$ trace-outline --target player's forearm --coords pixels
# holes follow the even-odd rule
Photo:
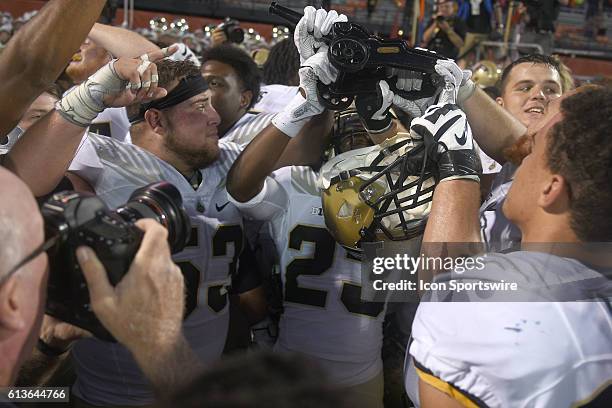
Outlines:
[[[459,179],[440,182],[436,187],[428,220],[424,235],[423,242],[480,242],[479,214],[480,198],[480,192],[479,183],[471,180]]]
[[[0,56],[0,87],[1,112],[0,119],[0,134],[6,134],[15,126],[29,105],[43,92],[45,88],[59,76],[73,53],[77,50],[101,12],[106,0],[52,0],[47,3],[33,19],[16,33]]]
[[[503,150],[511,146],[526,132],[526,128],[516,119],[499,105],[480,89],[476,89],[472,96],[460,105],[466,114],[475,139],[482,150],[490,157],[500,163],[504,163]]]
[[[20,177],[29,187],[35,196],[41,196],[49,193],[55,188],[66,172],[82,139],[85,129],[69,122],[60,115],[58,111],[53,110],[29,128],[16,143],[8,154],[4,162],[5,167]]]
[[[89,37],[97,44],[103,47],[115,57],[137,57],[143,54],[161,49],[158,46],[137,33],[123,28],[96,23],[89,34]]]
[[[293,165],[298,166],[311,166],[315,167],[319,166],[325,149],[329,145],[332,127],[333,127],[333,112],[329,111],[325,111],[311,119],[304,127],[297,136],[291,139],[276,164],[275,169]]]
[[[435,190],[431,209],[425,230],[421,247],[421,254],[429,258],[456,257],[471,255],[476,247],[464,243],[480,243],[479,214],[480,194],[479,183],[471,180],[460,179],[440,182]],[[431,281],[434,276],[445,271],[444,269],[435,269],[427,268],[419,270],[418,275],[419,279],[425,281]]]
[[[286,135],[277,129],[274,125],[271,124],[260,132],[258,136],[251,142],[236,160],[233,165],[228,174],[227,181],[227,189],[230,195],[236,200],[240,202],[247,202],[257,195],[262,189],[267,176],[274,171],[275,166],[288,143],[291,139]]]
[[[170,395],[191,382],[204,370],[204,366],[182,334],[179,338],[167,344],[152,344],[147,347],[128,347],[133,354],[138,364],[146,378],[150,381],[159,397],[162,397]]]

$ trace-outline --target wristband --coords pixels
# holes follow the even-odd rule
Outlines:
[[[285,108],[272,119],[272,124],[279,130],[291,138],[295,137],[301,130],[311,117],[320,113],[321,113],[322,109],[316,106],[302,96],[301,92],[298,92]]]
[[[40,338],[39,337],[36,347],[40,352],[46,356],[51,357],[58,357],[67,352],[70,348],[70,347],[65,348],[67,349],[58,349],[49,345]]]

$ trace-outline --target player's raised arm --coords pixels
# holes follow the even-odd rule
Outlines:
[[[315,39],[319,36],[327,34],[335,21],[346,21],[346,17],[335,12],[316,11],[321,18],[316,18],[314,8],[306,7],[304,16],[297,25],[294,38],[301,57],[300,80],[300,91],[291,101],[285,109],[277,114],[270,125],[261,132],[247,147],[233,165],[228,176],[227,184],[230,195],[238,202],[246,202],[252,199],[262,191],[267,176],[280,166],[312,164],[305,162],[305,158],[320,155],[323,146],[321,133],[325,133],[326,123],[332,123],[323,118],[311,119],[315,116],[322,114],[324,109],[317,96],[317,79],[328,85],[337,78],[337,69],[330,64],[327,54],[327,46],[322,43],[316,44]],[[308,147],[308,136],[315,133],[319,135]]]
[[[426,243],[454,242],[458,243],[481,242],[478,209],[480,204],[479,181],[482,170],[480,160],[476,151],[470,127],[463,111],[456,104],[432,105],[423,116],[412,121],[411,128],[411,136],[422,139],[427,147],[428,155],[437,168],[439,182],[434,193],[432,205],[423,239],[425,253],[431,252]]]
[[[93,0],[84,2],[79,0],[53,0],[48,2],[32,20],[21,28],[10,41],[0,56],[0,125],[0,135],[4,135],[14,128],[28,107],[61,73],[73,53],[77,50],[98,17],[106,1],[102,0]]]
[[[85,129],[97,115],[107,107],[114,106],[126,106],[142,100],[156,99],[166,95],[166,91],[157,87],[158,77],[154,61],[162,58],[175,50],[171,48],[148,53],[138,59],[126,58],[114,60],[99,70],[87,81],[69,91],[57,104],[55,110],[50,112],[26,131],[7,155],[4,165],[19,176],[30,188],[36,196],[41,196],[50,192],[62,178],[70,163],[82,138]]]
[[[145,53],[152,52],[160,49],[159,47],[138,33],[123,28],[97,23],[95,23],[89,34],[89,38],[112,54],[115,58],[124,57],[136,57]]]

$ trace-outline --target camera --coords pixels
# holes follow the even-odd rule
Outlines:
[[[70,191],[66,191],[55,194],[42,205],[41,210],[44,221],[46,239],[57,237],[56,243],[48,252],[50,269],[46,313],[61,320],[86,329],[102,340],[115,341],[113,337],[96,318],[91,308],[87,285],[76,257],[75,251],[80,246],[88,246],[93,249],[104,266],[111,284],[116,285],[127,272],[141,243],[144,232],[133,224],[138,220],[144,218],[154,219],[167,228],[169,245],[173,254],[181,251],[189,240],[191,225],[189,218],[182,206],[182,198],[180,192],[169,182],[157,182],[135,190],[126,204],[112,211],[108,209],[101,199],[93,194]],[[186,288],[194,291],[198,288]],[[193,311],[188,309],[186,315]]]
[[[222,23],[216,28],[222,29],[229,41],[237,44],[241,44],[244,40],[244,36],[245,34],[243,29],[239,27],[239,23],[237,20],[226,18],[223,23]]]

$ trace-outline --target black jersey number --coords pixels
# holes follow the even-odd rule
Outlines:
[[[298,225],[291,232],[289,238],[289,248],[300,250],[304,242],[309,242],[315,245],[313,256],[309,258],[301,258],[295,259],[287,265],[285,276],[285,301],[319,307],[325,307],[327,295],[327,291],[298,286],[298,276],[303,275],[319,276],[326,272],[333,264],[336,243],[327,229],[313,226]],[[343,285],[340,299],[349,312],[373,317],[377,317],[384,308],[384,304],[377,302],[365,302],[361,300],[361,286],[346,281]]]
[[[232,244],[234,249],[234,253],[231,261],[228,266],[228,277],[235,277],[238,260],[243,248],[243,233],[240,225],[222,225],[216,232],[212,240],[213,252],[213,256],[227,256],[228,245]],[[223,285],[213,285],[208,288],[208,306],[217,313],[224,309],[227,303],[227,288]]]
[[[225,256],[227,253],[227,247],[229,243],[233,243],[234,247],[234,254],[231,261],[228,266],[228,276],[232,276],[235,273],[238,256],[242,250],[243,242],[242,228],[238,225],[222,225],[215,233],[212,240],[212,256]],[[186,301],[186,312],[187,314],[194,310],[198,303],[198,297],[199,287],[201,280],[201,272],[194,264],[189,261],[184,261],[176,263],[181,269],[185,279],[185,283],[188,290]],[[213,285],[207,288],[207,304],[214,312],[221,312],[227,303],[227,296],[223,285]],[[199,236],[197,228],[192,228],[190,240],[185,249],[199,246]]]

